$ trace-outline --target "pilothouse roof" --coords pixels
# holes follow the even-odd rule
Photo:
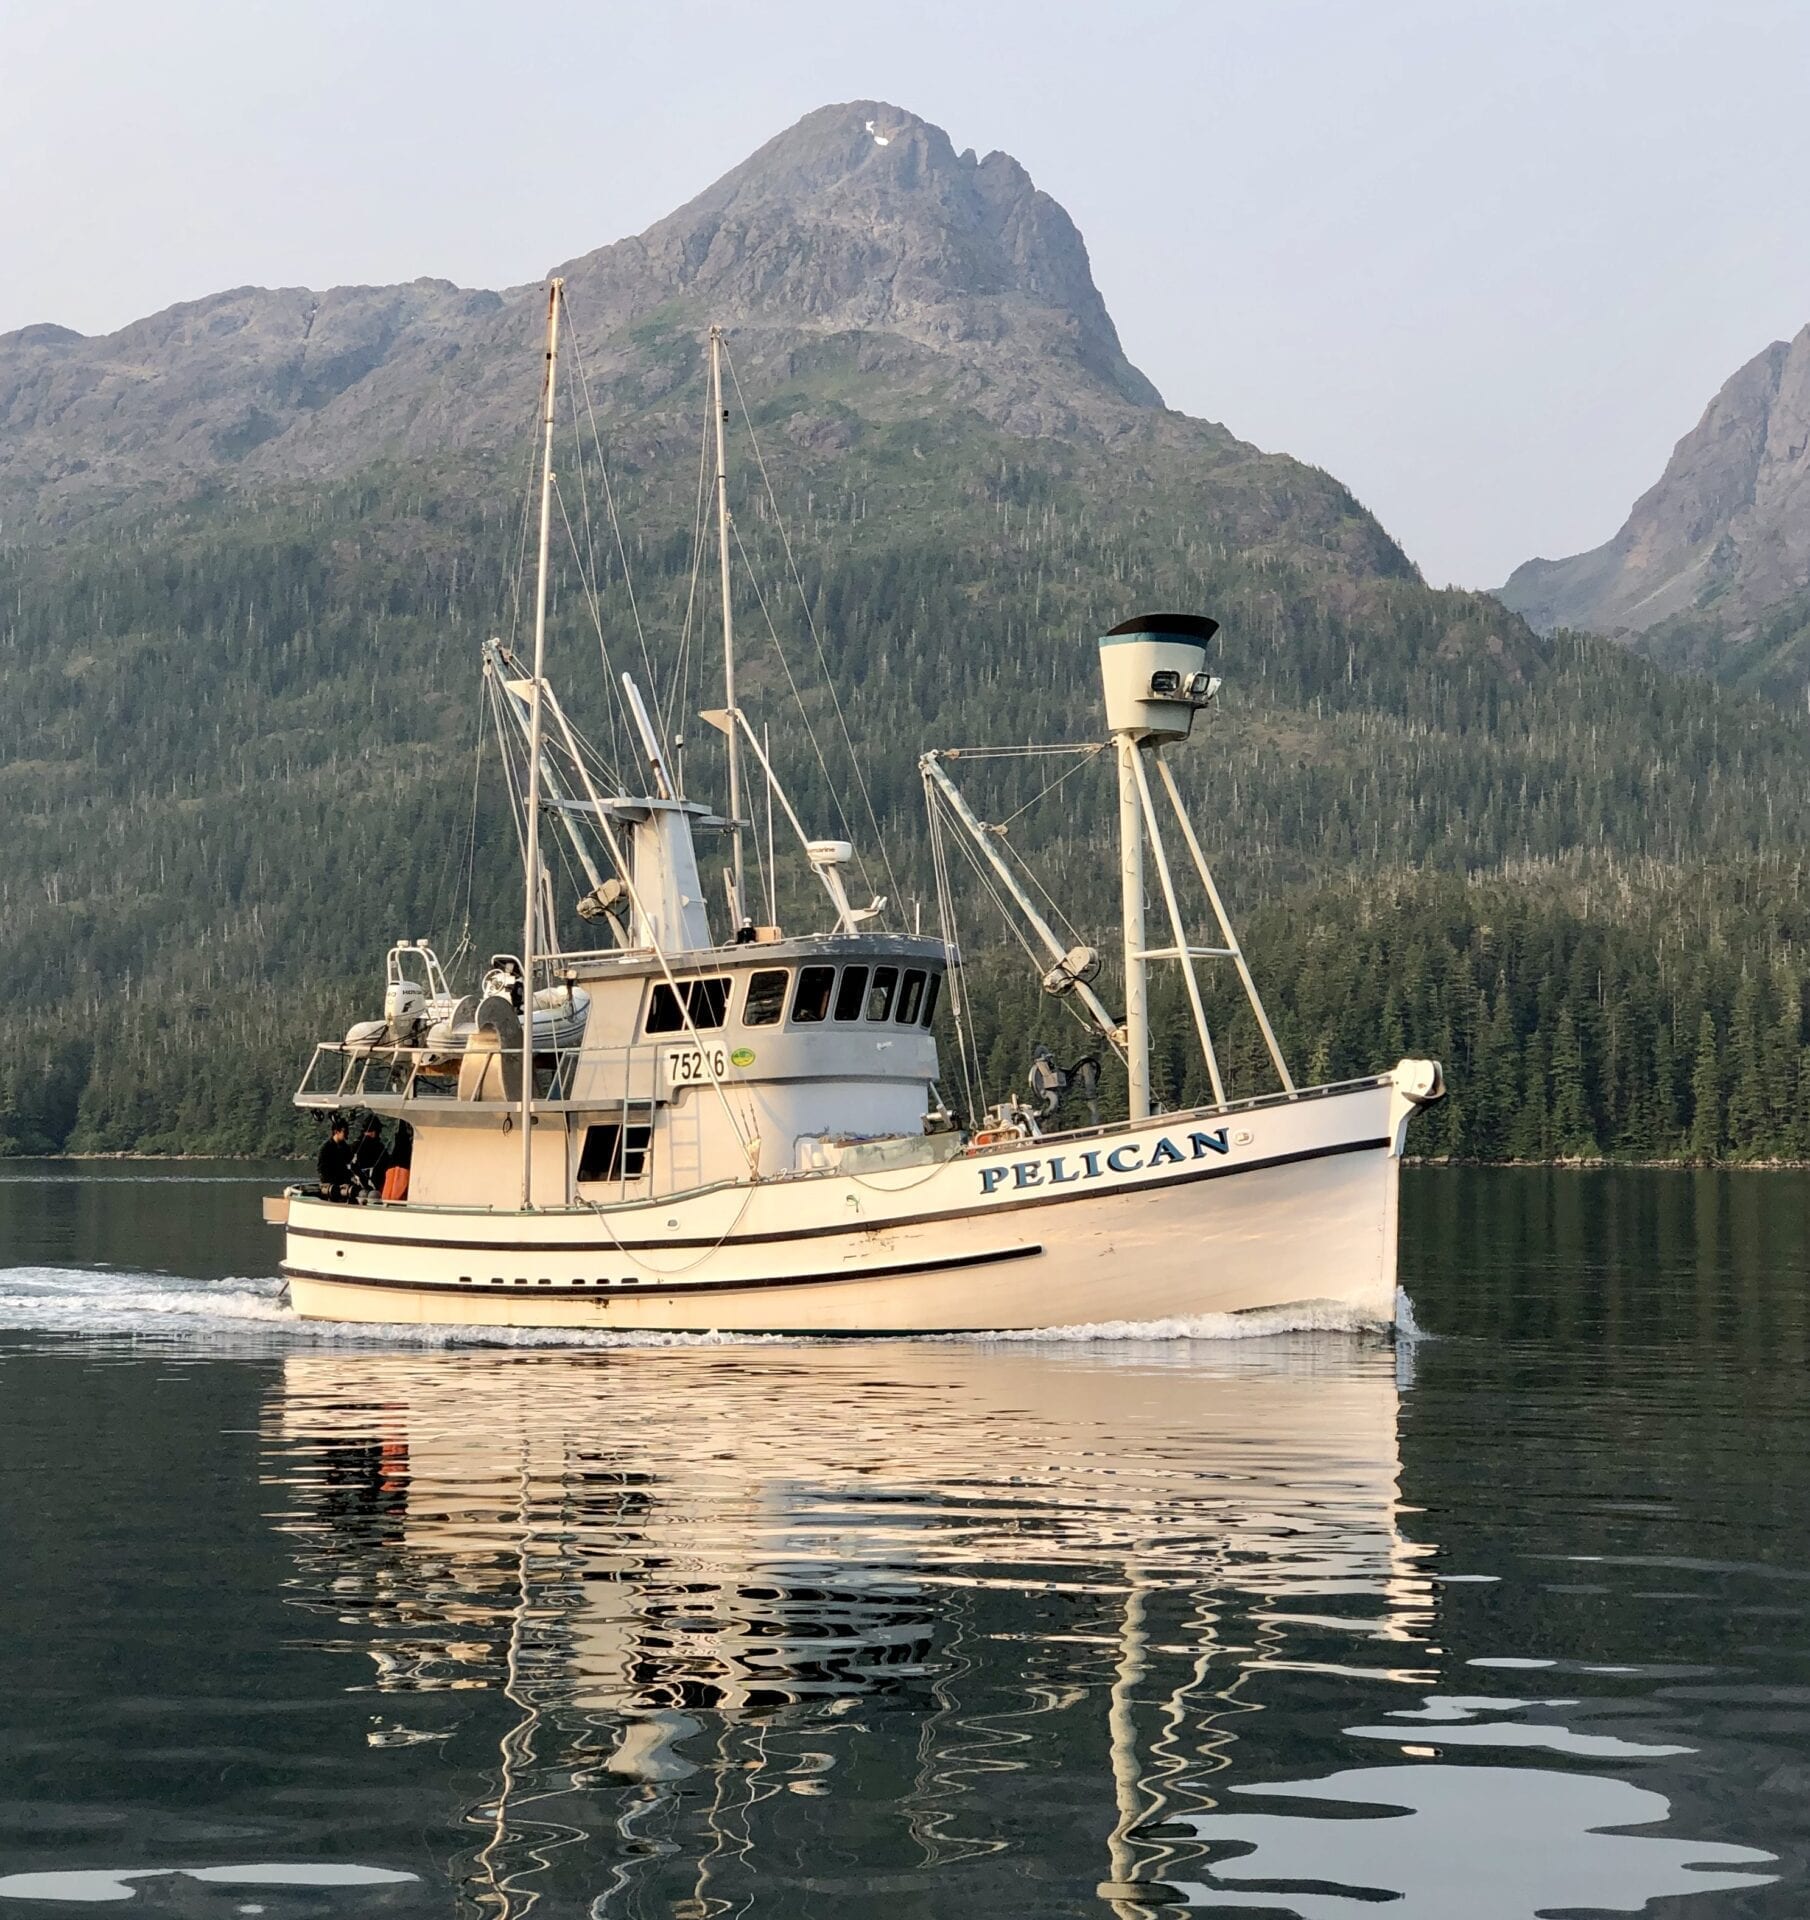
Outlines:
[[[1104,638],[1115,639],[1151,635],[1168,636],[1204,645],[1219,631],[1219,623],[1212,618],[1188,613],[1152,613],[1131,618],[1109,629]]]
[[[578,981],[644,977],[681,979],[709,974],[816,963],[838,965],[853,961],[896,962],[940,967],[949,963],[949,951],[942,938],[865,930],[851,935],[839,932],[799,936],[777,941],[730,944],[661,956],[649,951],[607,949],[552,955],[548,964],[556,975]]]

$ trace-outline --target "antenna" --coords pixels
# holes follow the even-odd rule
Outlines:
[[[647,711],[641,692],[630,674],[624,671],[621,677],[630,716],[640,736],[645,756],[655,781],[656,797],[669,800],[675,796],[675,790],[660,742]]]

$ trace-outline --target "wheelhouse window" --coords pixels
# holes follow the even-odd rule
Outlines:
[[[690,1009],[694,1025],[700,1029],[720,1029],[726,1021],[731,981],[726,975],[693,981],[690,985]]]
[[[921,1023],[925,1028],[929,1028],[934,1020],[942,977],[939,972],[931,972],[926,985]]]
[[[884,966],[874,969],[872,983],[867,999],[865,1017],[868,1021],[877,1022],[888,1020],[898,983],[899,969],[894,966]]]
[[[861,1019],[867,990],[868,968],[864,966],[851,966],[843,969],[834,1007],[834,1019],[839,1022],[851,1022]]]
[[[825,1020],[829,1013],[836,969],[828,966],[808,966],[800,969],[792,1007],[792,1020],[796,1023],[817,1023]]]
[[[654,988],[644,1029],[649,1035],[684,1031],[687,1024],[685,1014],[689,1011],[691,1025],[701,1031],[721,1028],[725,1022],[730,984],[727,975],[678,983],[678,992],[667,982],[657,983]]]
[[[750,976],[745,996],[742,1018],[744,1026],[761,1026],[777,1024],[782,1018],[789,975],[785,968],[756,971]]]
[[[895,1020],[899,1024],[917,1024],[921,1012],[927,973],[921,969],[909,969],[904,973]]]
[[[579,1183],[632,1181],[645,1177],[651,1153],[652,1124],[632,1122],[625,1127],[618,1121],[587,1126],[577,1176]]]

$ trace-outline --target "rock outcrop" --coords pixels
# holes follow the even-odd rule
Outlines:
[[[1679,442],[1660,480],[1636,502],[1623,528],[1603,547],[1562,560],[1533,559],[1517,568],[1498,596],[1542,631],[1564,626],[1620,636],[1648,635],[1682,621],[1697,634],[1708,620],[1733,644],[1771,609],[1810,588],[1810,326],[1789,342],[1775,342],[1736,373],[1712,401],[1698,425]],[[1645,651],[1670,652],[1662,637]]]

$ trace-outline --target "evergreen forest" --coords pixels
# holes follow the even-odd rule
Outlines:
[[[1419,1152],[1473,1160],[1810,1158],[1803,719],[1763,699],[1673,675],[1586,635],[1540,637],[1489,597],[1431,590],[1335,481],[1187,423],[1123,447],[1016,439],[964,412],[892,421],[854,414],[843,375],[819,365],[756,409],[772,493],[751,461],[733,484],[743,699],[812,832],[846,834],[903,921],[935,915],[916,757],[926,748],[1099,737],[1094,637],[1134,612],[1167,607],[1213,614],[1222,700],[1173,759],[1296,1077],[1336,1080],[1424,1052],[1443,1059],[1451,1096],[1419,1123]],[[218,490],[0,546],[0,948],[12,994],[0,1067],[0,1153],[296,1153],[315,1132],[288,1104],[314,1043],[379,1010],[384,948],[406,935],[485,956],[519,941],[519,858],[479,700],[478,645],[524,633],[521,449],[381,464],[350,480]],[[549,649],[551,679],[605,757],[630,761],[608,686],[632,668],[685,740],[687,783],[715,798],[714,735],[686,717],[721,702],[713,561],[700,568],[696,460],[646,442],[610,449],[615,521],[580,450],[563,459]],[[1109,768],[1086,759],[975,761],[963,784],[1083,936],[1108,947],[1118,908]],[[1026,964],[984,895],[958,885],[958,922],[988,1094],[1021,1087],[1037,1039],[1066,1059],[1092,1049]],[[1232,974],[1203,975],[1234,1097],[1268,1091],[1268,1065]],[[1178,981],[1157,992],[1159,1091],[1172,1103],[1206,1097]],[[820,925],[821,901],[788,877],[778,898],[789,927]]]

